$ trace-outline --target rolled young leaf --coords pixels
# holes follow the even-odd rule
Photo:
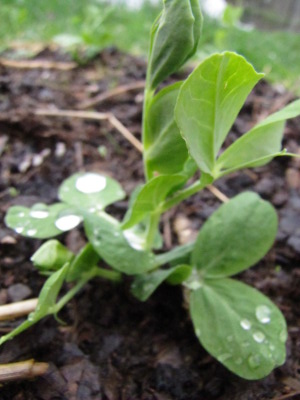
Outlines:
[[[227,203],[222,205],[207,221],[199,232],[191,258],[192,264],[196,266],[201,276],[213,278],[230,276],[242,271],[253,265],[257,262],[265,255],[272,245],[276,236],[278,222],[276,212],[271,204],[261,199],[256,193],[246,192],[232,199]]]
[[[36,268],[40,270],[45,271],[57,270],[59,269],[68,262],[70,262],[76,256],[69,249],[57,240],[52,239],[46,242],[35,252],[31,258],[31,260]]]
[[[144,141],[145,151],[145,162],[147,163],[148,169],[163,174],[171,174],[180,172],[183,168],[184,164],[188,157],[188,152],[185,141],[183,139],[174,118],[174,110],[178,95],[182,82],[178,82],[160,91],[154,98],[149,106],[147,119],[148,123],[147,136]]]
[[[251,65],[243,57],[231,52],[219,53],[208,58],[198,66],[181,86],[175,111],[175,118],[183,137],[186,141],[188,149],[201,171],[213,175],[217,156],[222,145],[246,98],[254,86],[264,74],[258,74]]]
[[[180,68],[195,52],[197,48],[201,33],[202,21],[202,17],[199,4],[199,0],[164,0],[164,7],[160,16],[155,22],[152,29],[151,37],[148,72],[148,79],[150,87],[154,89],[165,79]]]
[[[284,130],[285,121],[288,119],[297,117],[300,113],[300,100],[296,100],[277,112],[269,116],[264,120],[255,126],[232,144],[219,158],[217,162],[217,168],[220,172],[220,175],[230,172],[243,168],[265,165],[281,150],[281,146]]]
[[[268,375],[274,368],[283,364],[285,360],[285,344],[287,337],[287,331],[285,319],[278,308],[265,296],[258,291],[240,282],[230,279],[207,279],[199,289],[190,292],[190,311],[196,335],[204,348],[230,370],[241,377],[250,380],[259,379]]]

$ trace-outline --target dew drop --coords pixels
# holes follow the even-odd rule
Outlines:
[[[245,330],[250,330],[251,328],[251,322],[249,320],[245,319],[241,320],[240,323],[241,327]]]
[[[34,313],[31,313],[29,314],[27,319],[29,320],[27,321],[33,322],[34,320]]]
[[[15,228],[15,231],[20,234],[24,231],[24,227],[19,227]]]
[[[261,343],[264,342],[265,338],[265,336],[262,332],[258,331],[253,334],[253,338],[257,343]]]
[[[151,291],[155,288],[154,287],[152,283],[149,283],[144,286],[144,291],[149,292],[147,291]]]
[[[19,214],[18,212],[18,217],[22,218],[26,215],[25,214],[24,212],[20,212]]]
[[[37,232],[37,230],[35,229],[30,229],[26,232],[28,236],[34,236]]]
[[[197,337],[200,337],[201,335],[201,331],[198,327],[195,331]]]
[[[105,177],[98,174],[92,173],[87,173],[77,178],[75,185],[76,189],[81,192],[86,194],[90,194],[97,193],[101,191],[106,187],[107,181]]]
[[[255,369],[259,367],[260,365],[260,356],[258,355],[251,355],[248,359],[249,366],[253,369]]]
[[[32,210],[30,213],[30,215],[32,218],[41,219],[47,218],[49,216],[49,212],[45,210]]]
[[[132,230],[128,229],[128,230],[123,231],[123,233],[130,246],[136,250],[143,250],[144,243],[144,239],[141,237],[135,234]]]
[[[233,354],[227,353],[223,353],[225,354],[222,354],[217,358],[219,362],[223,363],[224,362],[233,356],[231,355]]]
[[[66,215],[59,218],[55,221],[55,225],[59,230],[63,231],[67,231],[76,227],[81,221],[81,217],[80,217],[76,215]]]
[[[286,343],[287,337],[287,332],[284,328],[280,333],[279,338],[280,341],[284,343],[285,341]]]
[[[203,283],[197,280],[196,280],[194,281],[193,281],[189,283],[188,282],[188,287],[193,290],[196,290],[202,287],[203,285],[201,284]]]
[[[93,213],[97,210],[96,209],[95,207],[91,207],[90,209],[89,207],[89,212]]]
[[[275,350],[275,346],[272,344],[270,344],[269,347],[270,350],[273,351]]]
[[[264,324],[266,324],[270,322],[271,320],[271,316],[270,318],[271,312],[270,308],[264,305],[263,305],[256,307],[256,312],[255,312],[257,320],[260,322]]]

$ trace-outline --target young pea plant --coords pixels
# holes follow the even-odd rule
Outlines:
[[[95,277],[119,281],[124,273],[133,277],[132,294],[140,300],[145,302],[163,281],[183,285],[196,335],[204,348],[230,370],[241,377],[249,380],[262,378],[285,361],[286,323],[279,309],[263,294],[231,277],[257,263],[268,251],[274,242],[277,230],[277,217],[273,206],[252,192],[242,193],[223,205],[206,221],[194,242],[160,254],[154,251],[163,248],[158,225],[162,214],[223,176],[234,171],[265,165],[276,156],[292,155],[281,149],[285,120],[300,115],[300,101],[295,101],[256,125],[225,150],[222,146],[246,98],[256,83],[263,77],[241,56],[231,52],[213,55],[202,62],[186,80],[160,89],[160,84],[181,67],[196,51],[201,34],[202,18],[198,0],[164,0],[162,12],[154,23],[151,33],[143,115],[142,139],[146,182],[135,190],[130,198],[128,211],[121,223],[104,211],[108,205],[125,198],[125,193],[117,182],[110,178],[93,172],[75,174],[62,183],[58,193],[59,202],[53,205],[37,204],[29,208],[18,206],[11,207],[6,216],[6,224],[23,236],[42,239],[52,238],[77,226],[82,222],[88,240],[86,246],[76,255],[55,239],[45,242],[33,256],[32,261],[41,272],[50,274],[40,294],[36,310],[17,328],[0,339],[1,344],[17,335],[47,315],[56,315],[87,281]],[[64,282],[72,283],[71,289],[58,300],[58,296]],[[189,184],[199,168],[201,178]],[[100,260],[110,267],[99,267]]]

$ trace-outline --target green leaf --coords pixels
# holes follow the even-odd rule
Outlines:
[[[180,87],[183,82],[178,82],[160,91],[153,99],[148,110],[147,117],[148,124],[147,135],[144,142],[145,148],[145,160],[149,168],[154,171],[164,174],[171,174],[179,172],[184,168],[184,165],[188,157],[188,153],[186,145],[181,135],[174,118],[174,110]]]
[[[89,242],[88,244],[84,246],[76,256],[72,262],[70,266],[69,271],[67,277],[67,281],[72,281],[77,280],[81,278],[83,274],[89,271],[97,265],[100,259],[100,257],[93,247]]]
[[[263,75],[256,72],[252,66],[242,57],[234,53],[224,52],[226,53],[213,55],[200,64],[188,78],[182,86],[178,98],[177,105],[175,109],[175,118],[191,155],[195,160],[202,171],[213,175],[214,171],[215,163],[218,153],[224,141],[246,98],[254,86]]]
[[[281,150],[281,146],[284,130],[284,124],[287,119],[294,118],[300,115],[300,100],[296,100],[281,110],[271,115],[257,125],[232,144],[219,158],[217,164],[217,169],[221,171],[220,175],[234,171],[243,168],[254,167],[263,165],[269,162]]]
[[[29,314],[28,319],[21,324],[7,335],[1,337],[0,341],[0,345],[16,336],[30,327],[46,316],[55,313],[55,305],[57,297],[65,279],[69,267],[69,263],[66,263],[62,268],[54,273],[48,278],[43,287],[40,293],[36,310]]]
[[[196,52],[201,33],[202,21],[202,17],[198,0],[164,0],[164,8],[159,18],[155,22],[152,29],[151,36],[150,51],[148,73],[148,78],[151,88],[154,89],[165,79],[170,75],[175,72]]]
[[[33,255],[31,259],[35,267],[43,271],[59,270],[59,269],[68,262],[70,262],[74,258],[74,254],[65,246],[58,241],[53,239],[47,241],[41,246],[39,248]]]
[[[195,242],[191,242],[174,248],[168,252],[163,253],[156,256],[156,260],[158,265],[163,265],[169,263],[172,265],[177,264],[189,264],[192,251],[195,245]]]
[[[241,377],[250,380],[259,379],[268,375],[274,368],[283,364],[285,360],[285,344],[287,336],[286,322],[279,309],[266,297],[256,290],[244,284],[231,279],[212,279],[204,282],[203,286],[190,294],[190,311],[196,335],[204,348],[230,370]]]
[[[106,176],[90,172],[85,173],[78,173],[73,175],[62,183],[59,189],[59,198],[66,203],[84,210],[88,210],[92,212],[103,210],[106,206],[124,198],[125,194],[118,182]]]
[[[143,220],[146,216],[152,213],[159,211],[159,207],[169,194],[171,193],[177,188],[184,184],[187,178],[184,174],[180,174],[172,175],[163,175],[156,177],[152,179],[143,186],[137,195],[130,210],[129,210],[127,214],[127,219],[123,223],[122,228],[127,229],[138,223]]]
[[[30,208],[19,206],[14,206],[9,209],[6,215],[5,220],[6,225],[14,230],[23,236],[41,239],[51,238],[71,229],[78,225],[81,221],[81,217],[76,214],[70,206],[62,203],[57,203],[50,206],[40,203]]]
[[[271,204],[263,200],[256,194],[250,192],[246,192],[235,197],[227,203],[222,205],[209,219],[204,225],[197,238],[191,259],[193,264],[197,267],[199,273],[205,277],[223,277],[233,275],[249,267],[259,261],[271,247],[275,239],[277,231],[277,216],[275,211]]]
[[[88,212],[84,218],[84,224],[86,235],[96,251],[112,268],[129,275],[134,274],[141,274],[152,269],[155,265],[155,257],[151,252],[135,249],[136,243],[130,243],[130,237],[126,238],[125,233],[121,230],[120,225],[117,221],[103,212],[97,215],[93,215]]]
[[[190,274],[192,269],[189,265],[179,265],[178,266],[165,270],[160,270],[147,274],[136,277],[132,284],[131,289],[133,295],[141,301],[146,301],[158,287],[160,285],[166,280],[171,284],[179,284],[186,280]]]

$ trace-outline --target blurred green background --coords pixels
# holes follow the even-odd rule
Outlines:
[[[125,0],[52,0],[48,1],[34,0],[0,0],[0,51],[4,51],[16,42],[55,43],[65,48],[74,58],[83,62],[105,47],[114,46],[135,54],[147,55],[148,35],[153,21],[160,9],[162,1],[157,0],[154,5],[150,0],[140,0],[141,5],[133,7],[134,0],[126,0],[131,1],[131,7],[127,6]],[[300,0],[231,0],[226,5],[224,0],[202,0],[205,16],[202,39],[195,59],[200,60],[216,51],[233,50],[243,55],[260,71],[266,72],[269,81],[280,83],[300,96]],[[24,55],[21,50],[19,45],[19,55]]]

